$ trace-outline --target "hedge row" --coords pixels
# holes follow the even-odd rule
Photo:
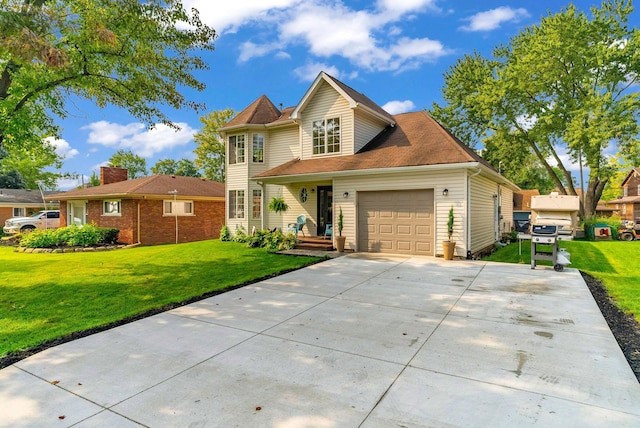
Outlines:
[[[20,246],[28,248],[51,248],[65,246],[78,246],[87,247],[99,245],[115,245],[117,241],[119,230],[112,228],[104,228],[98,227],[92,224],[86,224],[81,226],[73,225],[56,229],[51,229],[45,230],[37,229],[29,233],[22,235],[20,242]]]

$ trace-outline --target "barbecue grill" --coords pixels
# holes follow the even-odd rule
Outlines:
[[[559,230],[559,226],[555,225],[533,225],[531,231],[531,269],[535,269],[538,260],[552,261],[555,271],[563,271],[564,265],[569,263],[566,256],[559,257],[558,244],[560,239],[558,235]],[[548,250],[550,245],[551,251]]]

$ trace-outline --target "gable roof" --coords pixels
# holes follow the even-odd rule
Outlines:
[[[231,128],[242,125],[264,125],[278,120],[283,115],[275,106],[266,95],[262,95],[228,122],[221,129]]]
[[[208,199],[225,198],[225,184],[201,178],[166,175],[154,175],[146,177],[118,182],[100,186],[78,189],[55,195],[61,200],[78,199],[100,199],[112,197],[123,198],[139,198],[143,197],[162,198],[168,198],[169,191],[178,190],[177,199],[192,198]]]
[[[423,110],[392,116],[397,126],[389,126],[357,153],[353,155],[326,157],[300,160],[295,159],[254,176],[254,178],[264,178],[337,172],[433,165],[464,163],[479,163],[497,173],[494,168],[472,150],[461,142]]]
[[[42,195],[39,190],[19,189],[0,189],[0,205],[9,205],[13,206],[20,205],[25,205],[42,206],[43,202]],[[57,202],[57,199],[51,199],[50,196],[61,192],[57,191],[44,191],[45,201],[48,203],[53,202]]]
[[[359,108],[365,111],[390,125],[395,125],[394,117],[379,106],[365,95],[356,91],[352,88],[324,72],[320,72],[301,100],[291,114],[291,118],[298,119],[301,113],[313,97],[321,85],[323,81],[330,85],[348,101],[351,108],[355,109]]]
[[[640,167],[635,167],[637,168],[632,168],[623,181],[621,185],[621,187],[624,187],[630,178],[635,174],[640,177]]]
[[[513,194],[514,208],[513,206],[514,211],[531,211],[531,197],[540,195],[539,189],[531,189],[529,190],[522,190],[514,192]]]

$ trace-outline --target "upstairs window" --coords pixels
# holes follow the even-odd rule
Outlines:
[[[255,163],[264,163],[264,134],[253,134],[252,155],[252,161]]]
[[[229,190],[228,195],[229,219],[244,219],[245,201],[244,190]]]
[[[108,216],[117,216],[121,215],[121,201],[119,200],[104,200],[103,203],[103,215]]]
[[[340,152],[341,133],[340,124],[340,118],[329,118],[331,119],[326,119],[314,121],[312,125],[312,134],[313,154],[337,153]]]
[[[229,137],[229,143],[228,141],[229,151],[229,164],[244,163],[245,161],[245,135],[235,135]]]
[[[629,196],[628,193],[628,187],[624,187],[623,190],[623,196],[625,197]]]

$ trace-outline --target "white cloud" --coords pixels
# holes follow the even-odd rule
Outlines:
[[[71,159],[79,154],[79,150],[71,148],[70,144],[66,140],[62,139],[57,139],[53,137],[48,137],[43,140],[47,143],[55,147],[55,151],[57,155],[64,159]]]
[[[527,10],[523,8],[514,9],[505,6],[478,13],[463,20],[468,21],[470,24],[459,28],[465,31],[490,31],[499,28],[504,22],[518,22],[523,18],[530,16]]]
[[[440,10],[436,6],[436,0],[378,0],[378,4],[379,8],[396,16],[401,16],[408,12],[415,12],[427,9]]]
[[[132,123],[125,125],[103,121],[99,121],[86,126],[80,129],[90,129],[88,144],[99,144],[111,148],[129,150],[142,157],[150,157],[157,153],[187,144],[193,140],[193,136],[197,131],[185,123],[175,123],[181,129],[177,131],[161,123],[150,130],[140,123]]]
[[[328,65],[324,63],[308,63],[303,66],[297,68],[293,70],[294,75],[296,75],[300,81],[313,81],[321,71],[323,71],[332,76],[338,79],[341,79],[342,74],[336,67]]]
[[[398,101],[400,100],[393,100],[395,101],[390,101],[383,105],[382,108],[389,113],[393,115],[407,112],[411,111],[415,109],[415,104],[410,100]]]

